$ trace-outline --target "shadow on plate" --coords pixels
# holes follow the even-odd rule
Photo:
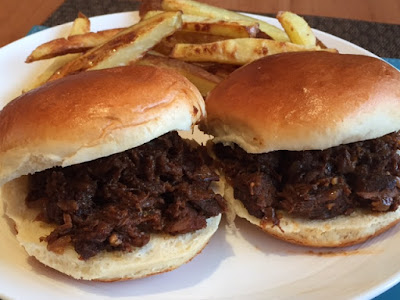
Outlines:
[[[265,253],[265,255],[277,255],[281,256],[304,255],[331,256],[364,255],[370,255],[382,253],[385,249],[383,243],[391,238],[400,231],[400,224],[396,225],[384,233],[357,245],[347,247],[335,248],[310,247],[292,244],[273,237],[267,234],[259,228],[248,222],[247,220],[237,217],[235,221],[236,226],[239,230],[234,234],[238,234],[241,238],[245,240],[257,250]]]
[[[52,289],[65,289],[65,284],[72,286],[74,290],[77,289],[83,292],[103,297],[123,297],[144,296],[161,294],[188,288],[198,284],[212,275],[223,261],[233,255],[232,247],[226,242],[225,222],[223,217],[219,228],[203,251],[186,264],[172,271],[140,279],[126,281],[106,283],[78,280],[73,279],[57,271],[45,266],[32,257],[28,258],[28,262],[34,272],[49,279],[65,283],[62,285],[55,285]]]

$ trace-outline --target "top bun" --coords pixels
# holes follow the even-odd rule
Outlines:
[[[37,89],[22,95],[11,102],[0,111],[0,184],[23,175],[39,171],[56,166],[67,166],[96,159],[136,147],[173,130],[190,130],[199,119],[205,115],[204,102],[197,88],[182,76],[177,73],[149,66],[131,66],[95,71],[90,71],[66,77],[49,83]]]
[[[276,150],[320,150],[339,145],[358,141],[376,138],[400,129],[400,72],[379,59],[365,56],[339,54],[323,52],[298,52],[281,54],[266,57],[249,64],[235,71],[212,91],[206,100],[207,120],[203,127],[206,132],[215,136],[215,142],[235,143],[250,153],[263,153]]]

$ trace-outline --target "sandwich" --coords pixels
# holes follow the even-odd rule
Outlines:
[[[224,197],[228,201],[229,213],[246,219],[269,234],[283,240],[297,244],[318,247],[340,247],[353,245],[362,242],[387,230],[400,221],[400,154],[400,72],[384,62],[372,57],[322,52],[301,52],[280,54],[266,57],[242,67],[234,72],[211,92],[206,100],[207,118],[201,126],[205,132],[215,137],[209,146],[226,184]]]
[[[14,221],[18,240],[28,254],[47,266],[78,279],[105,281],[134,279],[172,270],[189,261],[203,249],[217,228],[225,205],[224,199],[212,191],[211,184],[219,179],[205,148],[181,138],[176,131],[190,131],[197,122],[205,116],[204,101],[198,90],[187,80],[177,73],[149,66],[129,66],[81,73],[48,83],[13,100],[0,111],[0,172],[1,196],[6,215]]]

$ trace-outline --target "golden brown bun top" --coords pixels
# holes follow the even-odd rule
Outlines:
[[[95,71],[88,71],[52,82],[19,97],[7,105],[0,113],[0,184],[19,176],[56,166],[66,166],[99,158],[141,145],[165,133],[175,130],[189,130],[205,113],[203,99],[197,89],[187,80],[177,73],[149,66],[131,66]]]
[[[215,142],[237,143],[249,153],[259,153],[277,150],[295,150],[324,149],[342,144],[379,137],[400,129],[400,72],[381,60],[367,56],[338,54],[323,52],[301,52],[274,55],[258,60],[235,71],[212,91],[206,100],[207,120],[203,127],[209,133],[216,137]]]

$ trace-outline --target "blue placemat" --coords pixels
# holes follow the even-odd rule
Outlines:
[[[37,25],[36,25],[32,27],[27,34],[28,35],[41,31],[48,28],[47,26]]]
[[[373,299],[375,300],[389,300],[400,299],[400,284],[398,284],[392,288],[384,293]],[[385,61],[389,63],[395,67],[399,70],[400,70],[400,59],[394,58],[383,58]],[[31,29],[28,33],[28,35],[45,29],[49,27],[39,25],[31,28]]]
[[[399,71],[400,69],[400,59],[394,58],[382,58],[390,64],[397,68]]]
[[[380,295],[373,299],[376,300],[391,300],[400,299],[400,284],[395,285],[395,286],[384,293]]]

